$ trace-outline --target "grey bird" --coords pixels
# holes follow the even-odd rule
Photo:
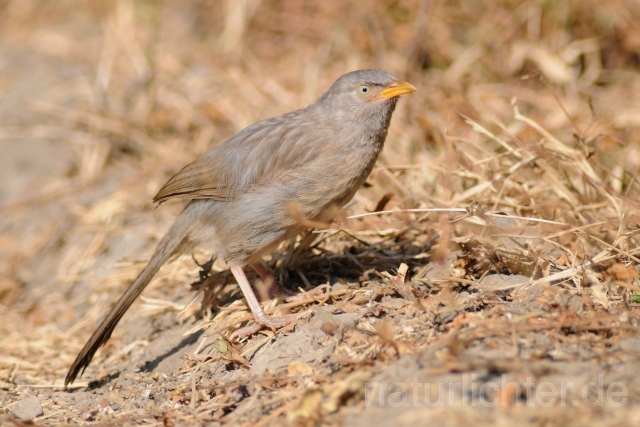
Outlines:
[[[305,108],[261,121],[248,127],[186,166],[168,181],[153,199],[160,203],[176,198],[188,199],[189,203],[162,238],[148,263],[119,299],[76,357],[65,379],[65,385],[74,381],[80,372],[84,372],[98,348],[106,343],[118,322],[165,262],[174,256],[189,252],[198,245],[226,262],[239,285],[258,326],[281,327],[289,321],[285,318],[268,316],[262,309],[243,270],[248,264],[263,276],[264,268],[257,262],[284,241],[294,237],[314,223],[327,221],[350,200],[369,175],[383,147],[392,115],[399,96],[415,91],[415,87],[383,71],[370,69],[351,72],[342,76],[314,103]]]

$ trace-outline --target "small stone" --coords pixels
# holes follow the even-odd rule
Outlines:
[[[39,400],[36,396],[30,396],[26,398],[21,400],[14,404],[11,410],[12,416],[18,419],[25,420],[30,420],[36,417],[44,414],[43,409]]]

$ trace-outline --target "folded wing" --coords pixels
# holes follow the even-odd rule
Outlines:
[[[223,201],[236,198],[253,187],[280,177],[292,169],[298,168],[317,155],[321,145],[309,138],[315,127],[313,120],[309,121],[309,115],[301,115],[302,109],[288,114],[264,120],[243,130],[224,143],[205,154],[186,166],[169,180],[154,197],[154,202],[161,203],[174,198],[195,199],[211,199]]]

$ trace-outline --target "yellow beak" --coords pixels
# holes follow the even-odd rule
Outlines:
[[[417,89],[409,83],[401,81],[396,81],[372,99],[374,101],[380,99],[389,99],[405,94],[413,92]]]

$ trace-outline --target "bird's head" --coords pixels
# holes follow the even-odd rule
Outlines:
[[[366,126],[370,131],[380,131],[384,130],[385,134],[393,111],[400,95],[408,94],[416,90],[414,86],[406,82],[400,81],[387,72],[373,69],[368,69],[350,72],[337,79],[326,93],[321,96],[317,103],[324,110],[329,112],[329,116],[338,123],[359,123]]]

